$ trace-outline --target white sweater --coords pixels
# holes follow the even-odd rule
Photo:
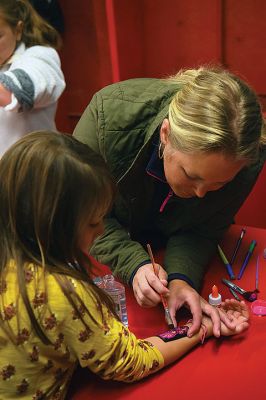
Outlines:
[[[12,92],[12,98],[11,103],[4,107],[0,107],[0,156],[16,141],[24,135],[32,131],[39,130],[56,130],[55,121],[55,116],[57,105],[57,101],[65,87],[65,82],[58,53],[52,47],[38,46],[26,47],[22,42],[6,65],[0,68],[0,83],[7,89]]]

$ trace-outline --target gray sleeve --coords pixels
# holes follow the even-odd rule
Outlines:
[[[13,93],[16,98],[21,106],[23,112],[24,111],[29,110],[33,108],[34,102],[34,86],[32,81],[30,77],[24,70],[20,69],[15,69],[11,71],[16,78],[19,82],[20,86],[13,80],[11,76],[5,73],[0,73],[0,83],[8,90]]]

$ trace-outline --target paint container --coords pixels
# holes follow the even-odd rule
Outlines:
[[[222,298],[220,294],[219,293],[218,289],[216,285],[213,285],[212,290],[212,291],[209,296],[209,304],[213,305],[214,306],[220,306],[220,305],[222,302]]]

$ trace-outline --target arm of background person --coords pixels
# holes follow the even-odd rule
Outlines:
[[[12,93],[8,90],[1,84],[0,85],[0,107],[4,107],[10,103],[11,101]]]
[[[57,101],[65,87],[65,80],[61,69],[60,60],[57,52],[53,48],[42,46],[33,46],[25,51],[22,55],[15,60],[8,71],[0,73],[0,82],[5,89],[11,93],[11,100],[8,104],[4,104],[6,111],[24,111],[32,109],[45,107]]]

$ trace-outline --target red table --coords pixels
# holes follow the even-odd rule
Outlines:
[[[240,337],[223,338],[218,340],[212,338],[207,340],[203,345],[198,346],[182,359],[156,374],[136,383],[127,384],[118,382],[103,381],[86,369],[78,369],[73,378],[67,399],[76,400],[90,399],[131,400],[148,399],[152,400],[173,399],[237,400],[235,399],[246,400],[251,399],[266,400],[266,317],[261,317],[251,314],[251,325],[248,331]],[[259,299],[266,299],[266,261],[263,257],[263,251],[266,246],[266,230],[246,226],[246,232],[234,265],[234,273],[238,273],[251,241],[255,239],[257,244],[246,270],[240,281],[236,280],[235,283],[247,290],[254,290],[255,284],[256,258],[260,255],[259,284]],[[127,287],[127,304],[130,328],[138,337],[143,338],[162,332],[166,329],[163,310],[161,306],[151,309],[141,308],[136,302],[131,289]],[[217,254],[211,262],[208,268],[201,294],[206,300],[213,284],[217,285],[223,298],[232,297],[228,288],[220,282],[223,277],[229,279],[225,268]],[[242,226],[233,225],[229,230],[220,245],[229,259],[239,236]],[[156,255],[156,259],[160,260],[160,255]],[[103,272],[107,271],[104,266]]]

